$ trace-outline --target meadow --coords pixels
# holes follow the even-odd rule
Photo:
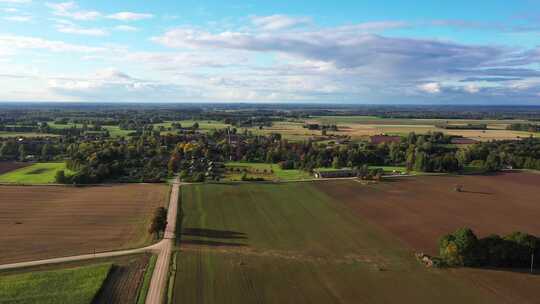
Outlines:
[[[46,184],[55,182],[55,176],[58,170],[64,170],[65,174],[68,175],[73,174],[73,172],[66,168],[66,164],[62,162],[56,163],[35,163],[29,166],[23,167],[0,175],[0,183],[34,184]]]
[[[395,236],[358,217],[345,205],[335,200],[317,188],[317,183],[288,183],[284,184],[212,184],[183,186],[182,191],[182,221],[179,239],[180,252],[177,257],[177,267],[173,303],[394,303],[398,295],[401,303],[507,303],[487,289],[476,285],[465,275],[449,270],[427,269],[415,260],[409,248]]]
[[[241,170],[241,172],[229,172],[225,174],[224,179],[226,181],[236,181],[241,180],[242,173],[246,169],[248,177],[263,178],[266,180],[280,180],[284,181],[289,180],[299,180],[312,178],[312,175],[305,171],[294,169],[282,169],[278,164],[261,163],[239,162],[228,162],[224,165],[228,168]]]
[[[30,304],[36,303],[49,304],[65,303],[76,304],[90,304],[103,284],[111,269],[112,265],[108,264],[101,264],[60,270],[42,271],[19,274],[4,275],[0,276],[0,303],[7,303]]]

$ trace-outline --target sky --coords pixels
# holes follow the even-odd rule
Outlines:
[[[413,1],[313,0],[309,1],[167,0],[140,1],[116,0],[70,1],[0,0],[0,101],[175,102],[281,102],[375,104],[445,104],[540,105],[540,0]]]

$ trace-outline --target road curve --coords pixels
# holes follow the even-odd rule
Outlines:
[[[147,296],[146,304],[160,304],[163,299],[169,273],[169,266],[176,233],[176,228],[180,182],[176,179],[172,186],[167,217],[167,224],[164,235],[164,239],[157,243],[146,247],[132,249],[106,252],[48,259],[23,262],[0,265],[0,270],[5,270],[61,263],[112,257],[148,252],[157,253],[158,257]]]

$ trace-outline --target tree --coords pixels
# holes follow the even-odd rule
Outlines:
[[[56,183],[63,184],[66,182],[66,178],[64,170],[59,170],[56,172],[55,179]]]
[[[154,233],[156,234],[156,238],[159,238],[160,233],[163,233],[166,228],[167,224],[167,210],[163,207],[159,207],[155,209],[154,215],[149,229],[149,233]]]

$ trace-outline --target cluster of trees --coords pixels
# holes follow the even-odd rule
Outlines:
[[[311,124],[307,124],[303,125],[303,128],[305,128],[309,130],[321,130],[334,131],[338,131],[338,126],[334,124],[323,125],[310,123]]]
[[[436,126],[436,127],[445,129],[458,130],[487,130],[487,124],[473,124],[469,123],[469,124],[460,125],[454,124],[441,124]]]
[[[462,228],[451,234],[445,235],[439,240],[440,257],[445,265],[452,266],[485,267],[530,267],[533,256],[539,256],[540,252],[540,238],[523,232],[515,232],[503,237],[494,234],[484,238],[478,238],[470,228]]]
[[[517,123],[515,124],[511,124],[507,126],[507,130],[521,131],[532,132],[540,132],[540,124],[535,124],[521,123]]]
[[[460,150],[459,156],[464,163],[471,163],[483,168],[487,171],[496,171],[507,167],[511,167],[515,169],[529,169],[540,170],[540,139],[534,138],[527,138],[520,140],[511,140],[484,142],[470,146],[466,149]]]
[[[21,140],[14,138],[7,138],[1,139],[0,137],[0,160],[20,161],[24,161],[30,158],[33,160],[45,161],[58,160],[64,152],[65,148],[64,142],[59,139],[27,139]]]
[[[75,183],[80,184],[101,182],[107,180],[113,180],[127,182],[158,182],[167,177],[167,161],[169,157],[169,149],[160,136],[148,136],[132,137],[127,140],[117,139],[101,140],[86,142],[77,142],[68,146],[67,151],[68,158],[67,167],[76,173],[69,178],[65,183]]]

